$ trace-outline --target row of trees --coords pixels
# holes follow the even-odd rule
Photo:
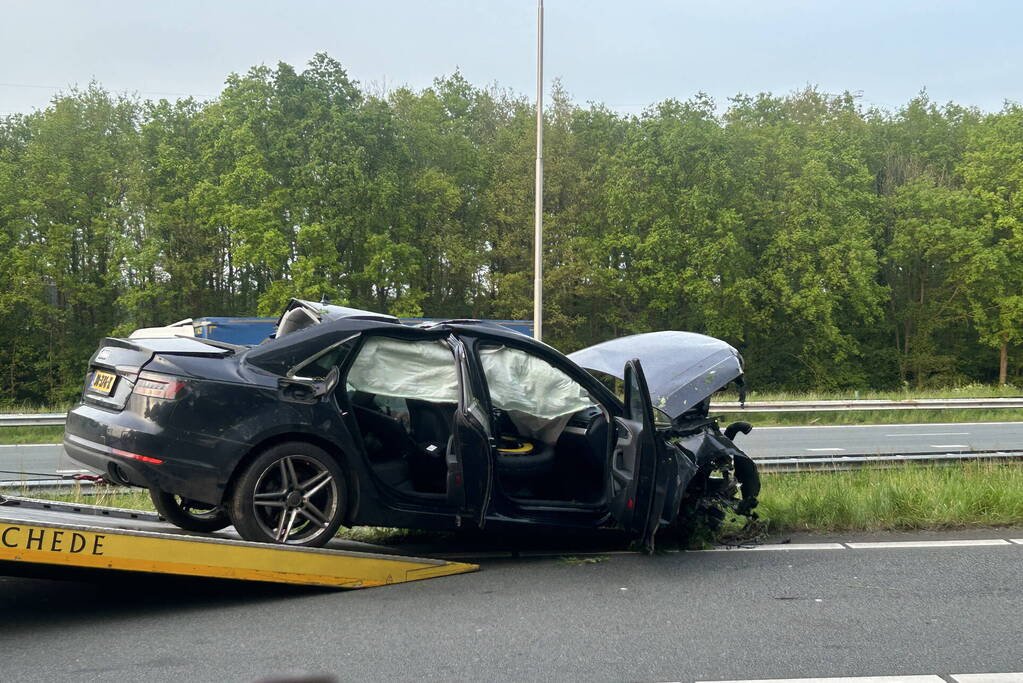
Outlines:
[[[404,316],[531,318],[533,108],[515,93],[475,87],[456,73],[419,92],[408,89],[373,95],[359,88],[334,59],[318,54],[301,73],[285,63],[230,76],[218,99],[149,102],[108,93],[97,85],[60,95],[43,111],[0,120],[0,401],[64,401],[79,390],[86,360],[99,338],[190,316],[275,314],[290,295],[334,301]],[[1023,343],[1023,111],[1017,104],[990,114],[952,104],[939,106],[922,94],[895,113],[863,108],[848,94],[833,96],[811,89],[786,96],[737,96],[721,109],[707,97],[660,102],[638,116],[624,116],[600,105],[579,106],[556,84],[546,122],[546,322],[547,340],[566,351],[615,336],[657,329],[691,329],[726,339],[744,351],[751,379],[758,387],[855,388],[1014,379],[1021,371],[1015,352]]]

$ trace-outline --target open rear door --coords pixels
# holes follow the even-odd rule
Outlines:
[[[657,486],[659,442],[654,423],[652,403],[640,362],[634,359],[626,363],[624,372],[625,394],[625,416],[615,418],[616,438],[611,464],[611,514],[621,527],[638,536],[648,552],[653,550],[653,537],[656,532],[663,500],[664,486]],[[661,506],[655,501],[661,497]]]
[[[491,498],[494,475],[492,440],[488,415],[475,393],[471,382],[466,350],[462,342],[452,335],[448,340],[454,352],[459,371],[460,397],[454,420],[452,439],[447,452],[447,491],[449,501],[458,507],[460,519],[470,520],[476,527],[483,528]]]

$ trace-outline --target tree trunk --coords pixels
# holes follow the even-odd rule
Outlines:
[[[1008,348],[1007,335],[1003,335],[1000,350],[999,375],[999,385],[1004,386],[1007,382]]]

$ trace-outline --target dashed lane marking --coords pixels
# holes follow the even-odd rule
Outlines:
[[[845,544],[851,549],[913,548],[956,547],[989,546],[1006,546],[1012,544],[1006,539],[962,539],[960,540],[926,541],[867,542],[852,542]]]
[[[831,677],[800,678],[778,679],[739,679],[723,681],[697,681],[697,683],[944,683],[945,678],[935,675],[904,675],[900,676]],[[1023,673],[1017,672],[1003,673],[951,674],[950,678],[957,683],[1023,683]]]
[[[789,551],[804,550],[846,550],[845,546],[840,543],[791,543],[789,544],[766,544],[751,546],[729,546],[710,548],[705,551],[709,552],[736,551],[770,551],[785,550]]]
[[[910,428],[949,427],[962,428],[968,426],[990,426],[1005,427],[1017,425],[1023,425],[1023,422],[1000,422],[996,423],[984,422],[962,422],[960,423],[913,423],[891,424],[827,425],[807,425],[756,427],[756,431],[777,430],[820,429],[890,429],[904,427]]]
[[[930,445],[931,448],[942,449],[965,449],[969,448],[969,445],[963,444],[941,444],[937,445]]]
[[[841,452],[847,450],[843,448],[831,447],[833,448],[810,448],[804,449],[810,452]]]
[[[969,435],[969,432],[936,432],[932,433],[903,433],[885,434],[886,437],[909,437],[932,436],[941,436],[964,435]]]
[[[809,678],[773,679],[761,679],[747,680],[739,679],[727,681],[700,681],[696,683],[945,683],[944,679],[936,675],[910,675],[908,676],[878,676],[856,677],[831,677]]]
[[[748,551],[780,551],[853,550],[932,548],[946,548],[1008,546],[1023,545],[1023,539],[954,539],[950,540],[891,541],[879,542],[845,542],[772,544],[725,546],[690,552],[725,552]]]

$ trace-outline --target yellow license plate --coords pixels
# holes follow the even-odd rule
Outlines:
[[[109,395],[113,389],[116,378],[116,374],[100,371],[94,371],[90,386],[90,390],[106,395]]]

